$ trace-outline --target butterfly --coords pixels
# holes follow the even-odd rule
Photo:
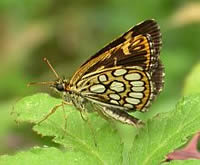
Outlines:
[[[69,81],[59,77],[47,59],[45,60],[58,79],[57,80],[49,83],[51,87],[55,88],[57,91],[62,93],[65,102],[73,104],[80,112],[87,111],[87,106],[88,104],[93,106],[95,111],[106,118],[116,120],[128,124],[136,126],[142,122],[130,113],[137,111],[143,112],[147,111],[152,102],[161,91],[163,89],[164,81],[164,68],[160,59],[160,53],[162,42],[160,28],[155,20],[147,20],[138,24],[110,43],[103,48],[94,55],[89,58],[86,62],[82,64]]]

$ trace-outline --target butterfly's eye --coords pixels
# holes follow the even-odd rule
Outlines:
[[[64,91],[64,85],[62,84],[56,84],[56,89],[59,91]]]

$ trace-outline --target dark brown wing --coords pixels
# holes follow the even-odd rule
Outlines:
[[[163,78],[163,67],[159,59],[159,57],[161,46],[161,36],[160,29],[158,25],[155,20],[147,20],[135,26],[118,38],[106,46],[85,62],[76,72],[73,76],[70,81],[70,86],[75,86],[80,81],[83,76],[96,72],[100,71],[103,69],[120,66],[129,67],[133,66],[137,66],[144,70],[148,72],[152,75],[153,85],[155,89],[155,94],[159,93],[158,91],[162,88],[163,84],[162,80]]]
[[[156,21],[154,20],[147,20],[141,23],[140,23],[129,30],[121,36],[107,45],[90,58],[83,64],[80,66],[82,67],[88,63],[88,62],[102,54],[106,52],[111,50],[111,49],[116,47],[130,39],[130,40],[136,37],[137,36],[141,35],[141,41],[143,35],[144,39],[147,35],[148,34],[150,35],[148,39],[151,40],[148,42],[152,42],[155,50],[154,54],[158,56],[160,52],[161,46],[162,45],[161,38],[160,28]],[[132,56],[134,56],[136,52],[132,52]],[[133,39],[132,41],[134,41]],[[113,55],[115,55],[114,53]]]

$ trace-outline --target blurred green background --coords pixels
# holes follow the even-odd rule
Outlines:
[[[17,125],[9,114],[18,99],[39,92],[53,92],[46,87],[42,86],[35,86],[27,88],[27,83],[34,81],[45,81],[54,80],[54,76],[43,61],[44,56],[48,58],[59,74],[69,78],[82,63],[106,44],[136,24],[144,20],[153,18],[157,20],[160,25],[163,38],[163,46],[161,54],[161,58],[165,67],[166,74],[165,81],[165,87],[161,95],[154,103],[150,111],[143,115],[148,118],[160,112],[171,111],[178,99],[183,95],[183,89],[185,81],[187,77],[197,63],[200,62],[200,1],[174,0],[153,1],[129,0],[84,0],[75,0],[77,1],[61,0],[1,0],[0,3],[0,154],[10,154],[23,149],[36,145],[55,145],[50,142],[50,138],[42,138],[31,131],[31,126],[26,124],[22,125]]]

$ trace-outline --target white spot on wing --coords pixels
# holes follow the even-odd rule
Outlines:
[[[124,69],[117,69],[116,72],[115,70],[113,74],[116,76],[120,76],[123,75],[128,71]]]
[[[119,105],[119,102],[115,100],[109,100],[111,101],[109,102],[114,104]]]
[[[135,92],[130,92],[129,95],[130,97],[139,98],[143,98],[143,93]]]
[[[122,82],[118,82],[114,81],[110,86],[110,90],[111,89],[117,92],[121,92],[124,91],[124,84]]]
[[[137,73],[130,73],[126,75],[125,74],[125,79],[128,80],[140,80],[141,79],[141,75]]]
[[[143,87],[132,87],[131,89],[136,92],[140,92],[144,91],[145,88]]]
[[[133,86],[143,86],[144,84],[144,82],[142,81],[133,81],[129,83]]]
[[[101,93],[105,92],[106,89],[104,85],[100,84],[95,84],[97,85],[94,85],[90,87],[90,91],[94,93]]]
[[[120,100],[120,96],[117,94],[109,94],[109,97],[115,100]]]
[[[107,75],[100,75],[99,77],[99,81],[102,82],[104,82],[108,80],[106,76]]]
[[[140,103],[140,100],[138,99],[128,97],[124,100],[127,100],[125,101],[131,104],[134,104],[135,105]]]
[[[124,104],[125,107],[129,108],[133,108],[135,107],[131,104],[125,103],[127,104]]]

